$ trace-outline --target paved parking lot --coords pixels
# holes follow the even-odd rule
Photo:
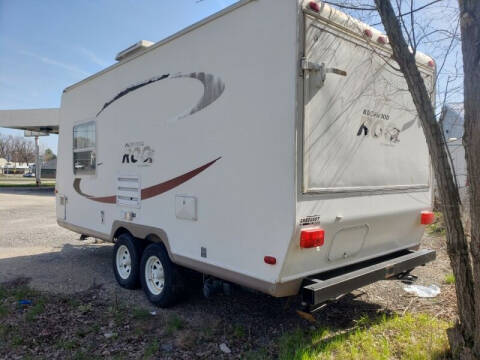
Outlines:
[[[94,285],[102,285],[110,289],[116,288],[111,267],[111,257],[112,245],[103,243],[96,244],[94,239],[79,241],[79,235],[58,226],[56,222],[55,207],[55,198],[53,194],[17,193],[13,194],[0,192],[0,281],[7,281],[19,277],[26,277],[31,278],[31,285],[35,288],[50,291],[68,293],[84,290]]]

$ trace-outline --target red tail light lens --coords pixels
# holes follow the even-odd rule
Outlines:
[[[325,231],[322,229],[316,228],[312,228],[314,229],[305,229],[301,231],[300,242],[300,247],[303,248],[309,248],[322,246],[324,245]]]
[[[320,7],[319,7],[318,3],[317,3],[314,1],[310,1],[309,6],[310,9],[316,12],[319,12],[320,11]]]
[[[264,262],[271,265],[275,265],[276,263],[276,258],[271,256],[265,256],[264,258]]]
[[[423,211],[421,214],[421,224],[424,225],[428,225],[433,223],[435,219],[435,216],[433,212],[427,211]]]

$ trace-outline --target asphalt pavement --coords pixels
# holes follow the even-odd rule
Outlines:
[[[100,285],[110,290],[125,291],[116,285],[111,264],[112,244],[104,243],[97,243],[95,239],[79,240],[79,235],[58,226],[56,222],[55,203],[55,198],[52,193],[12,192],[0,192],[0,282],[12,280],[19,277],[31,278],[31,286],[40,290],[50,291],[62,293],[73,293],[87,289],[92,286]]]

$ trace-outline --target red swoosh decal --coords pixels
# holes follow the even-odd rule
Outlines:
[[[184,183],[197,175],[205,170],[219,160],[222,157],[220,157],[210,162],[191,171],[164,182],[141,190],[141,199],[144,200],[157,196],[170,190]],[[113,204],[116,203],[116,195],[101,197],[96,197],[86,194],[81,191],[80,186],[81,179],[76,178],[73,185],[75,190],[81,195],[89,199],[97,202]]]

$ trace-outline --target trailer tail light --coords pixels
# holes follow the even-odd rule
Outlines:
[[[310,248],[322,246],[324,245],[325,232],[323,229],[317,228],[314,228],[310,229],[305,229],[301,231],[300,242],[300,247],[303,248]]]
[[[274,265],[276,264],[276,258],[271,256],[265,256],[264,258],[264,262],[267,264]]]
[[[320,12],[320,8],[318,4],[314,1],[310,1],[309,4],[309,8],[312,10],[316,12]]]
[[[428,66],[433,67],[431,68],[435,67],[435,62],[433,60],[429,60],[428,62]]]
[[[421,216],[421,224],[424,225],[428,225],[433,223],[435,219],[435,216],[433,212],[429,211],[422,211]]]

